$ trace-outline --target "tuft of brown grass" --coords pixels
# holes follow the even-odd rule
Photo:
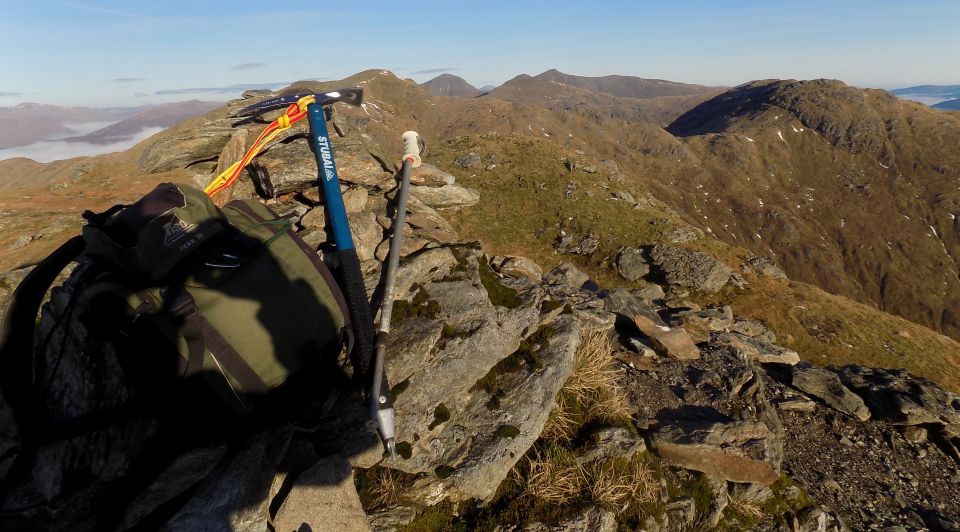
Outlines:
[[[621,460],[609,460],[595,463],[588,467],[589,487],[592,500],[602,505],[613,507],[620,507],[628,501],[641,504],[653,501],[659,492],[659,485],[646,460],[636,458],[625,462]]]
[[[734,497],[730,497],[728,501],[728,507],[731,511],[752,521],[758,521],[764,517],[764,513],[758,503]]]
[[[612,355],[614,351],[613,341],[607,333],[597,332],[584,338],[578,349],[571,374],[558,395],[558,399],[542,432],[543,437],[553,440],[568,442],[574,437],[578,428],[584,424],[593,421],[599,421],[617,424],[628,423],[633,412],[626,394],[619,384],[619,369]]]
[[[561,450],[557,449],[542,451],[536,449],[527,456],[527,473],[525,493],[545,503],[556,505],[566,504],[578,498],[582,491],[586,480],[584,468],[572,456]]]
[[[376,507],[385,507],[399,504],[403,490],[402,483],[398,475],[392,469],[386,468],[380,468],[373,478],[373,483],[370,489],[371,494],[373,497],[373,505]]]

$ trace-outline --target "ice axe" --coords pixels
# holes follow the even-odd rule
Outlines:
[[[392,459],[396,454],[394,412],[387,379],[383,371],[382,357],[377,358],[375,366],[371,368],[374,350],[373,321],[361,268],[350,230],[326,122],[327,114],[322,99],[316,97],[316,102],[308,104],[306,110],[318,168],[320,185],[325,200],[326,214],[331,225],[339,264],[338,269],[354,332],[354,346],[350,356],[353,367],[360,375],[360,382],[369,383],[370,416],[377,421],[379,435]],[[351,89],[349,100],[336,99],[355,106],[361,105],[362,89]],[[287,104],[283,97],[269,104],[277,108]],[[302,101],[304,95],[295,95],[287,98],[299,97],[297,101]],[[340,91],[335,97],[341,98],[345,91]]]

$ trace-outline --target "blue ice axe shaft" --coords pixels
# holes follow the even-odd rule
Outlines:
[[[317,103],[308,105],[308,119],[314,143],[320,183],[325,197],[326,213],[331,224],[340,264],[340,275],[355,336],[355,344],[351,359],[354,370],[361,372],[361,382],[370,386],[370,414],[377,422],[380,436],[391,457],[395,457],[395,438],[394,411],[386,375],[373,375],[375,369],[371,367],[374,350],[374,334],[373,323],[360,264],[353,241],[345,208],[326,122],[326,114],[323,105]],[[379,384],[378,389],[372,389],[374,384]]]

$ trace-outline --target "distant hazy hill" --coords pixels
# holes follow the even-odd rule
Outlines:
[[[566,109],[636,122],[646,122],[665,126],[686,111],[707,99],[720,93],[723,89],[623,76],[608,76],[601,78],[572,76],[551,70],[537,76],[519,75],[490,92],[487,97],[516,102],[529,103],[555,109]]]
[[[713,87],[680,83],[658,79],[648,79],[629,76],[614,75],[599,77],[589,77],[570,75],[552,69],[533,77],[539,80],[559,83],[621,97],[638,98],[648,98],[662,96],[673,96],[694,95],[715,91]]]
[[[77,133],[70,125],[96,123],[108,123],[123,119],[143,110],[145,107],[110,108],[65,107],[28,102],[10,107],[0,107],[0,149],[29,145],[42,140],[65,137]]]
[[[956,99],[948,100],[931,106],[936,109],[947,110],[960,110],[960,98],[954,98]]]
[[[222,103],[193,100],[189,101],[164,104],[148,108],[120,121],[82,136],[65,138],[66,142],[87,142],[95,144],[111,143],[131,136],[146,128],[159,127],[169,127],[187,118],[205,113],[222,105]]]
[[[452,96],[472,98],[480,95],[482,92],[461,78],[457,76],[444,73],[420,85],[424,87],[434,95]]]
[[[931,105],[937,104],[945,100],[960,98],[960,85],[923,85],[891,90],[890,92],[895,95],[904,99],[912,100]]]

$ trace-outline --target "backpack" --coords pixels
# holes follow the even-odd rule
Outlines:
[[[167,402],[170,383],[199,382],[233,413],[253,412],[280,396],[297,381],[310,382],[311,374],[338,362],[351,347],[351,330],[344,296],[320,256],[292,231],[292,219],[280,217],[257,200],[235,200],[218,209],[202,191],[181,184],[163,183],[131,206],[118,205],[99,215],[86,211],[82,235],[71,239],[34,268],[16,290],[3,323],[3,346],[0,350],[0,388],[13,411],[23,440],[49,439],[53,424],[61,433],[71,420],[49,420],[32,381],[35,348],[45,348],[48,338],[35,338],[37,313],[44,294],[64,268],[74,259],[79,263],[70,277],[74,287],[69,304],[89,329],[122,344],[128,364],[123,367],[141,383],[137,386],[151,401]],[[186,412],[204,406],[187,404],[176,407]]]

